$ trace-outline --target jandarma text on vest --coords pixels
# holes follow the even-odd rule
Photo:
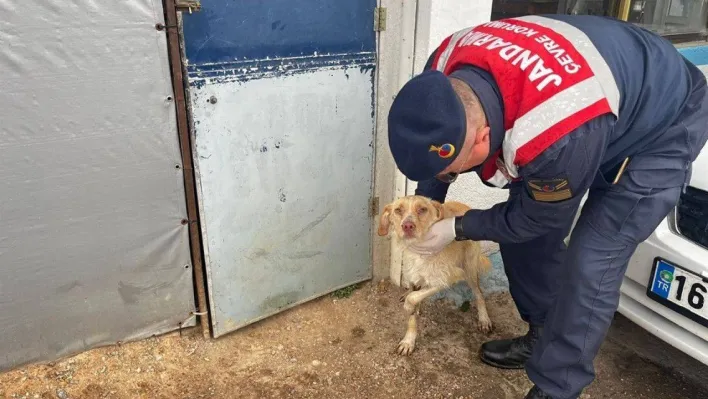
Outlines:
[[[542,91],[550,83],[559,87],[563,81],[563,77],[552,69],[546,66],[541,56],[519,45],[487,33],[472,30],[458,42],[458,47],[473,46],[480,47],[484,46],[488,50],[498,50],[499,57],[524,71],[531,67],[532,69],[528,76],[529,81],[533,83],[541,80],[536,86],[538,91]],[[574,62],[571,56],[546,34],[538,35],[534,40],[542,45],[557,61],[567,74],[576,74],[582,67]]]

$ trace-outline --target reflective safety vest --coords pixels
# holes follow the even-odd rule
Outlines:
[[[432,67],[447,75],[464,64],[476,66],[490,73],[498,85],[503,102],[505,135],[502,148],[482,166],[482,180],[502,188],[511,180],[518,178],[518,168],[527,164],[561,138],[594,117],[609,113],[619,118],[620,92],[609,65],[585,33],[570,24],[554,19],[537,16],[528,16],[489,22],[461,30],[447,37],[435,51]]]

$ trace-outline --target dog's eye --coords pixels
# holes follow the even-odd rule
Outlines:
[[[396,208],[395,211],[396,214],[401,215],[402,213],[402,209],[400,208]]]
[[[418,210],[418,214],[424,214],[429,210],[426,208],[419,208]]]

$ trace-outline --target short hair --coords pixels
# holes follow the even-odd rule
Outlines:
[[[487,125],[486,116],[479,100],[479,99],[472,89],[462,80],[455,78],[450,78],[451,84],[456,93],[458,94],[467,114],[467,120],[473,122],[475,128]]]

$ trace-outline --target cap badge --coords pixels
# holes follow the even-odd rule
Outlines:
[[[431,145],[429,149],[430,152],[437,152],[440,157],[443,158],[448,158],[454,155],[455,151],[455,147],[451,144],[447,143],[440,146]]]

